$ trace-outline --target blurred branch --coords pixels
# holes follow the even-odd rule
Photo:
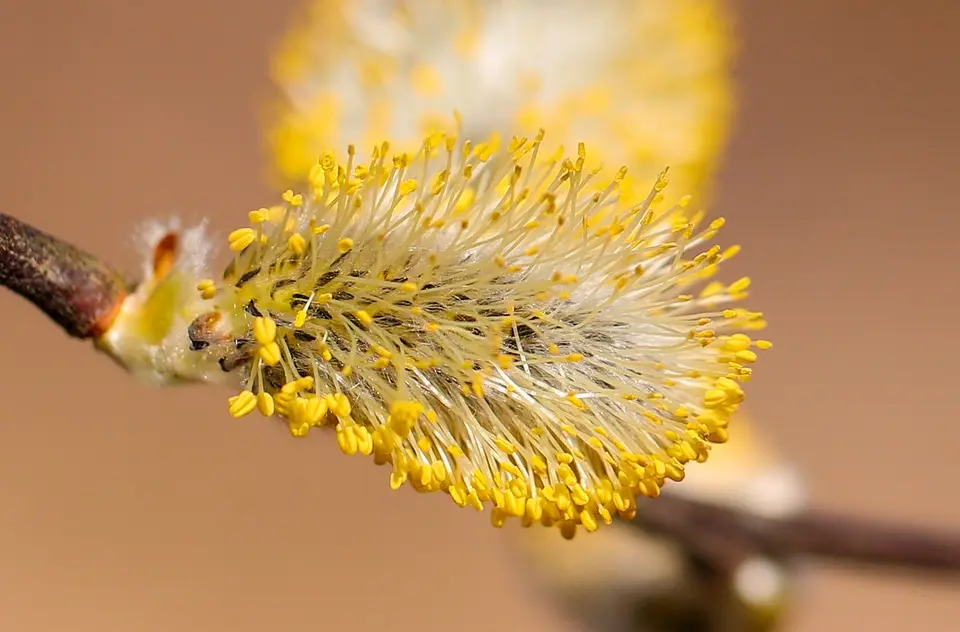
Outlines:
[[[731,572],[750,557],[763,556],[775,559],[805,558],[869,568],[881,568],[932,573],[960,578],[960,532],[939,532],[901,524],[886,524],[875,520],[814,510],[783,518],[767,518],[732,508],[665,493],[657,499],[643,502],[634,521],[635,526],[679,540],[702,558],[717,566],[717,570]]]
[[[98,258],[58,238],[37,229],[11,216],[0,213],[0,283],[31,302],[61,327],[70,336],[83,339],[95,336],[109,325],[129,287],[125,279]]]

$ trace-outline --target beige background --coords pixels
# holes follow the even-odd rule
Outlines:
[[[487,520],[441,499],[388,491],[387,471],[341,455],[329,438],[295,443],[277,426],[228,418],[222,393],[197,388],[165,393],[138,386],[83,344],[70,342],[23,301],[0,291],[3,331],[0,341],[0,630],[152,631],[377,630],[515,630],[566,625],[543,605],[531,600]],[[808,472],[815,497],[824,505],[960,528],[957,385],[960,345],[957,333],[960,201],[954,182],[960,167],[960,4],[952,0],[756,2],[743,2],[742,118],[729,152],[716,210],[730,218],[728,234],[745,246],[730,275],[749,270],[755,281],[754,299],[769,313],[776,348],[766,355],[751,393],[752,409],[787,453]],[[138,262],[125,243],[135,222],[158,215],[210,216],[219,231],[274,194],[265,185],[258,116],[269,91],[267,55],[294,8],[294,0],[166,0],[162,2],[1,0],[0,13],[0,208],[132,267]],[[814,575],[791,630],[953,631],[960,621],[960,590],[954,585],[825,571]]]

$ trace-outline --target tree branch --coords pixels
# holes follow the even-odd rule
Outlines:
[[[641,503],[633,525],[653,532],[677,538],[704,560],[709,560],[721,570],[731,571],[751,557],[760,555],[776,559],[807,558],[862,567],[933,573],[960,579],[960,531],[941,532],[900,524],[887,524],[874,520],[815,510],[780,519],[762,517],[740,510],[665,493],[658,498]]]
[[[61,327],[70,336],[83,339],[102,333],[110,324],[130,286],[122,276],[96,257],[58,238],[37,229],[11,216],[0,213],[0,283],[31,302]]]

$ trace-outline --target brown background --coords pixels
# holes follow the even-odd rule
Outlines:
[[[566,624],[527,594],[487,521],[437,498],[388,491],[386,471],[341,455],[331,440],[294,442],[275,426],[229,420],[222,393],[192,387],[172,394],[138,386],[84,345],[68,341],[26,303],[0,291],[3,330],[0,349],[0,630],[184,631],[341,630],[516,630]],[[740,3],[743,40],[741,119],[724,168],[716,211],[730,218],[728,233],[745,247],[731,274],[748,270],[755,279],[755,303],[766,307],[776,348],[767,354],[752,390],[752,409],[787,453],[808,472],[815,497],[825,505],[956,528],[960,526],[957,387],[960,346],[956,316],[960,198],[953,183],[960,167],[960,4],[953,0],[756,2]],[[133,223],[157,215],[209,216],[225,232],[240,214],[273,198],[264,180],[259,106],[269,94],[266,57],[288,21],[295,0],[167,0],[163,2],[2,0],[0,12],[0,208],[131,267],[138,263],[126,243]],[[960,590],[946,584],[826,571],[815,574],[791,630],[953,631],[960,621]]]

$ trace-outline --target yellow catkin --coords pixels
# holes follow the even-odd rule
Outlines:
[[[700,292],[705,270],[722,265],[725,250],[710,244],[723,222],[708,223],[681,203],[654,213],[653,200],[666,183],[662,177],[637,204],[617,197],[624,173],[587,172],[588,147],[557,161],[542,131],[532,137],[469,144],[445,135],[428,135],[417,153],[392,152],[384,142],[372,153],[348,150],[346,163],[325,156],[318,167],[333,178],[319,177],[305,191],[284,193],[280,212],[253,215],[251,225],[231,233],[231,245],[250,230],[261,236],[238,250],[222,281],[196,280],[197,290],[215,293],[190,329],[192,337],[216,324],[222,343],[196,345],[191,353],[238,380],[242,391],[228,402],[230,414],[240,417],[255,411],[286,420],[292,435],[305,438],[316,427],[332,428],[344,453],[365,455],[391,467],[390,485],[446,494],[461,507],[493,506],[493,524],[519,517],[524,524],[554,525],[569,536],[582,526],[588,532],[635,512],[637,495],[657,496],[667,480],[682,480],[686,463],[707,460],[710,444],[725,441],[730,417],[739,407],[757,352],[771,345],[747,333],[762,326],[762,314],[730,306],[747,294],[748,278]],[[469,205],[458,204],[464,190],[470,190]]]

